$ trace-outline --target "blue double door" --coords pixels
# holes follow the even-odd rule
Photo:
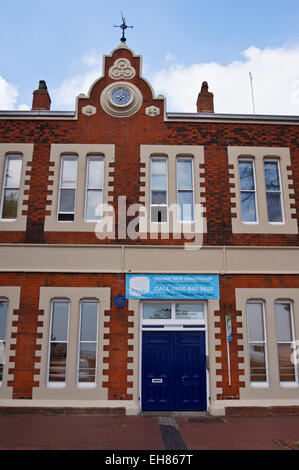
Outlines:
[[[205,332],[201,331],[143,331],[142,338],[142,410],[170,411],[207,410],[206,370],[206,359]]]

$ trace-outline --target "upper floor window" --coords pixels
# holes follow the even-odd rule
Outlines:
[[[290,153],[290,149],[286,147],[240,147],[228,146],[228,160],[230,171],[230,179],[232,226],[233,233],[286,234],[298,234],[298,227],[296,215],[295,196],[292,174],[292,165]]]
[[[194,213],[193,174],[193,160],[189,158],[182,158],[178,157],[177,160],[177,191],[178,213],[178,218],[180,222],[192,222],[194,219]]]
[[[96,221],[101,219],[102,215],[103,195],[104,173],[104,161],[103,157],[89,156],[87,160],[86,192],[85,213],[85,220],[90,221]]]
[[[151,222],[167,222],[168,212],[167,177],[167,161],[166,157],[152,157],[151,160]]]
[[[4,355],[5,351],[6,331],[7,325],[8,307],[8,303],[7,299],[0,299],[0,382],[1,384],[3,375]]]
[[[18,205],[19,199],[21,178],[22,164],[22,155],[7,155],[6,157],[4,175],[2,194],[1,209],[1,219],[6,220],[16,220],[18,211]]]
[[[282,196],[281,191],[281,186],[279,165],[279,161],[264,159],[264,168],[265,180],[266,194],[267,206],[268,220],[273,223],[278,222],[283,222]]]
[[[243,159],[239,159],[239,170],[240,192],[242,222],[257,222],[256,195],[256,187],[253,160]]]
[[[77,183],[77,156],[63,156],[61,160],[60,186],[59,191],[58,214],[58,221],[73,221],[75,212],[76,187]]]
[[[51,144],[50,160],[53,171],[53,181],[49,181],[49,194],[47,198],[48,210],[45,219],[45,232],[53,231],[70,232],[94,232],[97,223],[103,219],[110,210],[113,199],[114,164],[115,160],[115,145],[111,144]]]

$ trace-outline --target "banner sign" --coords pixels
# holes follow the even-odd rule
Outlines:
[[[126,274],[126,297],[140,299],[184,299],[189,300],[202,299],[219,299],[219,275],[213,274],[200,274],[196,275],[190,274]]]
[[[232,330],[231,315],[229,314],[230,315],[226,315],[226,325],[227,341],[228,343],[232,342]]]

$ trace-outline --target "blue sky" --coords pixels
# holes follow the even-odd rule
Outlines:
[[[51,0],[47,2],[40,0],[0,0],[0,108],[21,109],[31,105],[33,91],[37,86],[40,79],[46,80],[52,99],[52,109],[73,109],[75,105],[75,93],[102,71],[102,54],[109,54],[119,43],[121,32],[112,25],[121,23],[120,10],[124,12],[128,24],[134,25],[134,30],[127,30],[127,44],[138,54],[143,55],[144,76],[153,83],[156,92],[166,94],[169,111],[192,111],[192,97],[182,91],[191,87],[193,94],[198,92],[202,81],[208,79],[211,91],[215,92],[215,109],[219,112],[251,112],[248,71],[251,66],[254,80],[257,112],[277,114],[299,114],[299,0],[152,0],[147,2],[139,0],[114,0],[110,2],[99,0]],[[227,98],[237,87],[244,100],[237,98],[234,105]],[[280,89],[282,94],[287,93],[285,98],[278,97]],[[289,107],[283,103],[289,98]],[[67,88],[69,94],[63,100]],[[265,101],[265,93],[269,95]]]

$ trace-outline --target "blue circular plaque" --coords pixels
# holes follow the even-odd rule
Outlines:
[[[113,302],[116,307],[124,307],[126,304],[126,297],[120,293],[113,298]]]

